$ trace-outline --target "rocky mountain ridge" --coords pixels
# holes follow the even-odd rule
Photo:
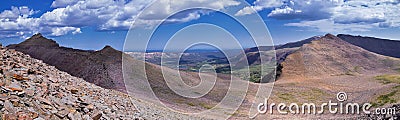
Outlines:
[[[85,50],[81,50],[70,48],[62,47],[57,43],[53,40],[45,38],[39,33],[20,43],[7,46],[7,48],[16,50],[29,55],[34,58],[39,59],[48,64],[54,66],[58,69],[67,72],[72,75],[78,77],[82,78],[87,81],[108,89],[115,89],[126,93],[125,85],[123,80],[122,71],[122,55],[123,53],[109,46],[105,46],[102,50],[97,51]]]
[[[398,46],[400,46],[400,41],[398,40],[393,40],[385,39],[370,37],[357,36],[342,34],[338,34],[337,37],[344,41],[345,41],[351,44],[362,48],[371,52],[372,52],[383,55],[393,57],[400,58],[400,49],[398,49]],[[292,42],[280,45],[272,46],[262,46],[245,49],[245,51],[248,55],[247,56],[249,60],[255,60],[260,59],[258,55],[255,53],[263,51],[275,50],[276,52],[276,58],[278,63],[280,63],[285,59],[287,55],[293,52],[298,48],[304,45],[304,44],[308,44],[315,40],[319,39],[324,36],[315,36],[310,38],[302,40],[296,42]],[[249,63],[253,63],[255,62],[251,62]]]
[[[40,60],[34,59],[29,56],[17,51],[4,48],[0,48],[0,84],[1,88],[0,103],[0,116],[4,119],[8,120],[25,119],[29,120],[30,119],[40,120],[47,119],[69,119],[73,120],[78,119],[93,120],[114,118],[125,119],[140,119],[139,114],[135,107],[132,103],[129,96],[123,93],[116,91],[102,88],[93,84],[87,82],[80,78],[74,77],[65,72],[60,71],[55,68],[44,63]]]
[[[400,40],[393,40],[370,37],[356,36],[350,35],[340,34],[336,36],[347,42],[360,47],[369,51],[383,55],[393,57],[400,58],[400,50],[399,48],[400,44]]]
[[[400,61],[395,58],[388,57],[371,52],[366,50],[362,48],[351,44],[331,34],[328,34],[323,37],[308,44],[305,44],[293,53],[287,56],[285,60],[282,63],[282,76],[284,77],[305,78],[318,76],[319,77],[325,76],[346,75],[358,74],[362,73],[384,71],[394,69],[390,67],[392,67]]]

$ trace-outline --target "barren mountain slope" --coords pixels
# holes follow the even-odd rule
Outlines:
[[[292,54],[290,54],[282,64],[282,77],[309,78],[328,76],[346,75],[353,74],[373,72],[378,73],[394,69],[393,67],[398,61],[397,59],[384,56],[373,53],[351,44],[346,42],[335,36],[328,33],[327,35],[318,40],[314,40],[312,43],[303,45],[302,47]]]
[[[138,112],[127,95],[117,91],[105,89],[87,82],[82,79],[74,77],[64,72],[58,70],[54,67],[46,64],[39,60],[34,59],[29,56],[17,51],[0,48],[0,84],[1,88],[0,103],[1,112],[0,113],[3,119],[11,120],[18,119],[33,119],[37,118],[48,119],[107,119],[111,118],[132,119],[138,118]]]
[[[245,53],[246,57],[242,55],[238,55],[233,57],[233,59],[237,60],[236,66],[240,67],[243,66],[247,66],[247,64],[252,66],[256,65],[260,65],[261,61],[261,59],[264,61],[272,61],[272,59],[276,59],[276,63],[281,63],[286,57],[286,56],[290,54],[296,50],[301,46],[308,43],[311,43],[311,41],[316,40],[320,38],[320,36],[315,36],[304,40],[288,43],[282,45],[272,46],[262,46],[245,49]],[[265,53],[260,56],[260,52],[264,52]],[[269,52],[270,53],[275,53],[273,54],[265,54]],[[246,61],[245,57],[246,59],[247,57],[247,63]]]
[[[61,70],[70,73],[71,75],[81,77],[87,81],[103,87],[125,91],[125,86],[122,71],[122,56],[124,56],[124,70],[129,72],[125,75],[129,89],[125,92],[136,93],[133,97],[139,101],[153,100],[151,94],[147,94],[149,89],[143,88],[149,82],[157,97],[169,106],[187,110],[192,110],[194,111],[208,109],[218,103],[225,95],[229,86],[230,81],[226,80],[218,79],[216,85],[210,92],[210,93],[198,99],[191,99],[180,96],[170,89],[164,80],[164,77],[161,71],[162,67],[145,62],[136,60],[129,56],[108,46],[98,51],[87,51],[61,47],[53,41],[45,38],[39,34],[38,34],[19,44],[7,46],[8,48],[12,48],[30,55],[35,58],[40,59],[44,62],[55,66]],[[194,73],[180,72],[180,77],[182,77],[186,84],[193,86],[199,83],[200,81],[198,74]],[[151,115],[155,112],[144,112],[144,117],[156,118],[174,117],[173,115],[179,114],[166,109],[154,113],[157,114],[164,114],[162,115]],[[176,70],[170,69],[168,68],[164,74],[166,78],[165,79],[174,80],[179,80]],[[154,111],[154,109],[150,108],[147,103],[138,109],[149,111]],[[182,114],[178,116],[185,117],[189,117]],[[149,104],[153,104],[153,101],[149,101]],[[194,116],[189,118],[194,120]],[[145,69],[146,73],[142,70]]]
[[[28,54],[34,58],[39,59],[48,64],[54,66],[58,69],[67,72],[72,75],[83,78],[87,81],[103,87],[105,88],[114,89],[121,91],[125,91],[124,83],[122,77],[122,73],[121,68],[122,64],[122,52],[116,50],[108,46],[99,51],[90,51],[80,50],[69,48],[61,47],[54,41],[43,37],[40,33],[35,35],[20,44],[10,45],[6,48],[14,49],[23,53]]]
[[[0,48],[0,85],[1,89],[0,102],[0,117],[7,120],[26,119],[69,119],[71,120],[78,119],[96,120],[101,119],[124,119],[128,120],[139,119],[204,119],[194,116],[190,116],[176,112],[150,102],[147,102],[137,96],[128,96],[127,94],[114,90],[106,89],[87,82],[80,78],[74,77],[65,72],[58,70],[54,67],[44,63],[40,60],[34,59],[29,56],[11,49]],[[137,60],[131,63],[139,63]]]
[[[335,36],[328,34],[320,39],[304,45],[288,56],[282,63],[282,75],[275,83],[272,95],[268,101],[274,103],[280,102],[289,103],[308,103],[310,102],[318,104],[331,100],[336,100],[336,94],[340,92],[346,92],[348,96],[347,102],[365,103],[367,102],[378,106],[372,107],[389,107],[399,103],[399,98],[397,93],[399,84],[397,78],[392,76],[398,76],[399,72],[397,71],[400,66],[400,60],[398,59],[376,54],[346,42]],[[342,115],[326,113],[322,115],[281,115],[277,114],[270,116],[274,119],[336,119],[360,119],[359,116],[370,116],[368,115]],[[376,117],[365,117],[361,119],[376,119]],[[383,83],[381,79],[390,80]],[[264,117],[269,117],[268,114]],[[389,100],[391,102],[385,102]]]

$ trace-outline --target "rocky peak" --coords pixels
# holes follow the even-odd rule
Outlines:
[[[321,38],[330,39],[337,39],[335,40],[339,39],[341,39],[336,36],[332,34],[329,33],[327,34]]]
[[[23,42],[17,45],[28,46],[34,46],[51,47],[59,47],[59,44],[55,41],[44,37],[41,33],[38,33],[34,35]]]
[[[105,54],[111,56],[121,55],[123,53],[119,51],[108,45],[107,44],[104,48],[99,51],[98,52],[102,54]]]
[[[43,37],[41,33],[36,33],[38,34],[34,34],[31,38],[39,38]]]
[[[101,50],[99,51],[117,51],[117,50],[108,45],[107,45]]]
[[[59,47],[59,45],[56,41],[49,39],[46,38],[39,33],[38,33],[34,35],[23,42],[17,45],[20,46],[34,46],[51,47]]]

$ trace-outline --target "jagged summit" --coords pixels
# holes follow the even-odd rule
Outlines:
[[[103,50],[106,49],[113,49],[110,45],[106,45],[103,49]]]
[[[59,44],[55,41],[44,37],[41,33],[38,33],[36,34],[19,44],[19,45],[34,46],[53,47],[59,47]],[[9,45],[12,46],[14,45]]]
[[[115,49],[112,47],[108,45],[107,44],[104,48],[94,53],[94,55],[98,55],[97,56],[96,58],[107,59],[111,59],[108,61],[112,61],[121,59],[122,57],[123,52],[120,51]],[[122,61],[117,61],[120,62]]]
[[[98,51],[105,52],[121,52],[117,50],[116,49],[108,45],[107,45],[100,50]]]
[[[332,39],[341,39],[336,36],[330,33],[329,33],[324,36],[323,37],[323,38]]]
[[[36,38],[43,37],[41,33],[37,33],[35,34],[30,38]]]

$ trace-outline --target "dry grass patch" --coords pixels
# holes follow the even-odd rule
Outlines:
[[[372,104],[375,107],[382,106],[387,104],[398,103],[396,102],[400,100],[400,95],[398,93],[400,90],[400,85],[397,85],[391,89],[391,92],[378,96]],[[380,76],[376,76],[375,79],[380,81],[381,83],[386,84],[394,83],[396,84],[400,84],[400,75],[378,75]]]
[[[174,102],[177,103],[181,104],[185,102],[185,100],[181,99],[174,99]]]
[[[380,76],[376,76],[375,79],[380,81],[384,84],[395,83],[400,84],[400,75],[378,75]]]
[[[321,99],[327,96],[329,96],[327,93],[319,89],[313,88],[311,88],[308,92],[307,90],[308,94],[304,94],[303,92],[302,96],[304,96],[307,101],[314,102],[321,101]]]
[[[199,105],[204,108],[206,109],[210,109],[214,107],[213,106],[205,103],[200,103]]]
[[[233,113],[230,113],[224,112],[226,115],[237,116],[241,115],[240,114],[240,112],[238,110]]]
[[[213,107],[214,106],[206,103],[199,103],[187,102],[186,104],[190,106],[199,106],[206,109],[212,109]]]
[[[398,68],[394,69],[399,72],[400,72],[400,67]]]
[[[291,90],[284,92],[280,92],[273,94],[273,96],[275,99],[275,101],[279,101],[281,103],[298,103],[309,102],[318,103],[324,100],[329,98],[331,95],[322,90],[315,88],[307,88],[305,89],[299,89]]]
[[[195,106],[195,104],[190,102],[186,104],[190,106]]]
[[[390,104],[395,103],[398,101],[398,96],[396,94],[398,93],[398,89],[400,88],[399,86],[394,87],[397,88],[397,89],[387,94],[382,95],[378,96],[374,102],[371,104],[375,107],[382,106],[386,104]]]
[[[285,101],[295,100],[295,98],[292,94],[286,93],[281,93],[280,95],[279,93],[277,97]]]

